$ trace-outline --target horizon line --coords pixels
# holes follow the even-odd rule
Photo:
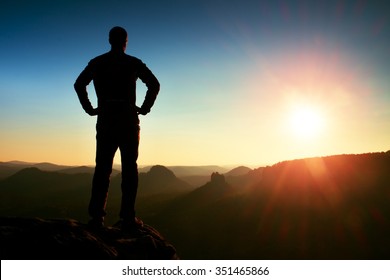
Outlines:
[[[294,158],[279,160],[275,162],[271,163],[253,164],[244,164],[240,163],[234,164],[226,163],[228,164],[166,164],[156,163],[150,164],[138,163],[138,167],[142,168],[146,167],[159,165],[169,167],[204,167],[215,166],[227,168],[238,167],[243,166],[248,167],[253,169],[262,167],[271,166],[278,163],[286,161],[307,159],[345,155],[354,155],[376,153],[390,153],[390,149],[385,151],[366,152],[356,153],[343,153],[327,155],[310,156],[304,157]],[[91,167],[95,167],[95,163],[87,164],[72,164],[58,163],[47,161],[41,161],[37,162],[20,160],[0,160],[0,163],[27,164],[35,165],[40,164],[50,164],[58,166],[71,167],[79,167],[84,166]],[[113,167],[117,166],[121,166],[121,163],[114,162]]]

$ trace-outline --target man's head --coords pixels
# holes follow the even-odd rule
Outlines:
[[[109,42],[111,45],[112,49],[120,49],[124,51],[125,51],[127,44],[127,33],[125,29],[121,27],[117,26],[111,29],[109,33]]]

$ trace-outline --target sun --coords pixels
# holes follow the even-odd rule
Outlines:
[[[289,123],[291,131],[295,137],[302,139],[311,139],[318,136],[323,132],[324,126],[324,117],[319,109],[311,106],[300,106],[295,108],[291,112],[290,119],[290,123]]]

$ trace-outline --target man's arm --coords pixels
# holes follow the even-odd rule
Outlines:
[[[140,114],[145,115],[150,112],[151,109],[155,101],[160,89],[160,84],[156,77],[154,75],[150,70],[145,64],[141,62],[139,77],[142,81],[146,85],[147,89],[146,95],[143,103],[139,111]]]
[[[93,107],[88,97],[87,86],[92,80],[92,76],[91,63],[89,63],[87,67],[84,69],[76,80],[75,85],[74,83],[74,88],[78,96],[80,102],[82,106],[86,113],[92,116],[97,115],[98,111],[98,109]]]

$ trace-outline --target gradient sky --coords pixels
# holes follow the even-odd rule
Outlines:
[[[388,151],[390,147],[390,2],[357,0],[345,1],[260,1],[230,0],[136,1],[92,1],[86,0],[40,1],[2,0],[0,4],[0,161],[17,160],[75,165],[93,164],[95,149],[95,118],[84,113],[73,89],[75,79],[90,59],[109,50],[108,33],[111,27],[118,25],[127,29],[129,36],[127,53],[142,59],[160,80],[161,90],[152,112],[146,116],[141,116],[141,138],[139,164],[189,165],[230,164],[260,166],[289,159],[337,154]],[[292,127],[298,113],[306,110],[315,115],[303,114],[303,119],[322,119],[312,124],[317,130],[308,135]],[[142,102],[146,87],[138,83],[138,106]],[[91,100],[96,105],[94,89],[91,84],[88,89]]]

